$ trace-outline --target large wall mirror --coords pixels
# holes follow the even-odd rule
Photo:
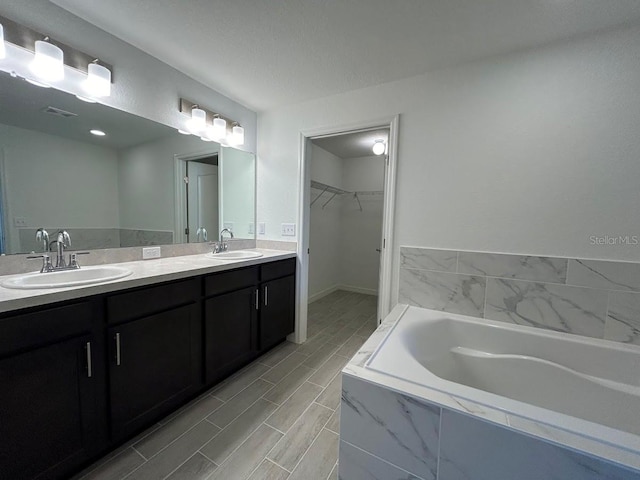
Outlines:
[[[73,249],[91,249],[215,241],[224,227],[230,229],[236,238],[255,239],[255,158],[253,154],[205,141],[195,136],[179,134],[175,129],[102,105],[83,102],[74,96],[51,88],[40,88],[0,71],[0,254],[42,252],[45,244],[36,240],[36,229],[45,228],[52,237],[59,229],[66,229],[71,236]]]

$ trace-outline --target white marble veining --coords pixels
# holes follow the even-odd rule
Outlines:
[[[219,272],[245,266],[256,265],[280,259],[295,258],[296,253],[263,249],[259,249],[263,257],[248,260],[228,261],[217,260],[206,254],[119,263],[118,266],[131,270],[132,274],[124,278],[107,283],[85,286],[40,290],[13,290],[0,287],[0,312],[4,312],[99,294],[135,287],[185,278],[197,275]],[[0,282],[15,276],[16,275],[0,276]]]
[[[416,475],[425,480],[435,480],[437,475],[437,463],[440,409],[420,402],[412,397],[393,392],[385,388],[343,374],[341,413],[341,439],[384,459],[399,467]]]
[[[432,270],[447,272],[456,272],[457,260],[457,252],[455,251],[421,248],[401,247],[400,252],[401,268]]]
[[[399,302],[431,309],[482,317],[484,304],[485,290],[485,278],[482,277],[422,270],[400,269],[400,279]]]
[[[571,259],[568,265],[567,284],[604,289],[634,291],[640,291],[640,263]]]
[[[341,441],[339,455],[339,472],[338,476],[339,480],[424,480],[408,472],[404,471],[393,465],[346,442]]]
[[[640,474],[574,452],[482,421],[468,416],[445,410],[442,415],[442,432],[440,450],[439,480],[511,480],[570,479],[591,480],[612,479],[640,479]]]
[[[565,283],[568,259],[558,258],[514,255],[472,252],[460,252],[458,259],[458,273],[465,273],[473,275],[478,275],[553,283]]]
[[[610,292],[609,299],[608,313],[605,327],[604,338],[609,340],[640,345],[640,293],[622,292]]]
[[[599,338],[603,338],[607,304],[607,293],[603,291],[571,286],[489,278],[487,284],[485,318],[512,323]]]

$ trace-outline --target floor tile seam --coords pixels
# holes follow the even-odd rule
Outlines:
[[[309,382],[312,385],[322,388],[321,386],[309,381],[310,380],[306,380],[300,384],[293,393],[282,402],[282,404],[278,404],[269,400],[265,398],[265,400],[277,406],[276,410],[270,414],[268,418],[262,423],[264,423],[273,428],[277,429],[278,428],[266,423],[269,418],[291,398],[303,387],[305,383]],[[296,422],[302,415],[304,412],[296,418]]]
[[[185,464],[198,453],[197,449],[192,455],[179,465],[173,470],[168,474],[163,477],[163,480],[165,480],[169,477],[175,472],[179,469]]]
[[[291,471],[292,474],[304,460],[306,456],[317,440],[319,436],[325,428],[324,425],[315,436],[299,460]],[[332,433],[335,433],[333,432],[327,429],[329,431]],[[328,419],[327,422],[329,421]]]
[[[221,429],[219,433],[226,429],[227,428],[236,420],[254,405],[261,399],[262,399],[262,396],[256,399],[246,408],[236,416],[228,422],[226,426],[222,427],[214,422],[213,420],[209,420],[208,417],[211,415],[207,416],[207,420],[215,426]],[[269,392],[273,387],[268,390],[265,394]]]

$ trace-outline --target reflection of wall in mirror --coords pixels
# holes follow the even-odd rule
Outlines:
[[[220,223],[222,229],[230,225],[235,237],[240,238],[255,238],[255,162],[253,154],[224,146],[221,150],[220,160],[222,218]]]

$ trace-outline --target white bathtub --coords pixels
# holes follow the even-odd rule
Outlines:
[[[498,410],[510,416],[527,419],[634,452],[640,452],[640,348],[570,335],[413,307],[408,307],[366,363],[366,368],[442,393],[454,399],[466,400]]]

